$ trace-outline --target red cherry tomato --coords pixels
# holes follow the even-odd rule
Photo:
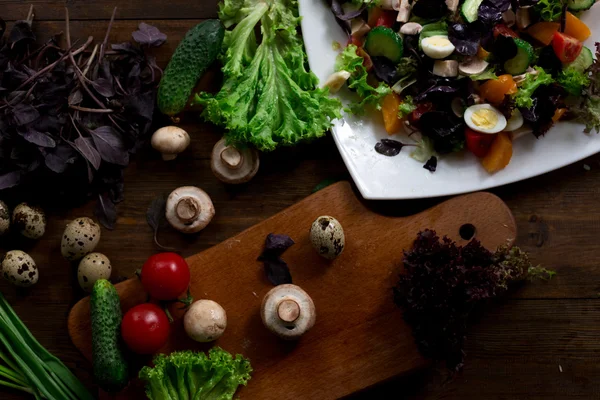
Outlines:
[[[555,32],[552,41],[552,46],[557,57],[564,63],[569,63],[574,61],[578,57],[582,50],[583,46],[582,42],[570,36],[560,32]]]
[[[356,53],[363,58],[363,65],[367,71],[368,73],[373,67],[373,63],[371,58],[362,47],[358,47]]]
[[[433,104],[429,102],[425,103],[422,103],[418,104],[415,110],[410,114],[408,118],[410,123],[417,126],[422,115],[428,112],[433,110]]]
[[[493,31],[493,35],[495,39],[500,35],[510,37],[518,38],[518,34],[511,29],[507,26],[503,24],[498,24],[494,26]]]
[[[190,278],[190,273],[188,264],[182,257],[175,253],[159,253],[148,258],[141,271],[141,281],[144,288],[153,298],[160,300],[174,300],[188,289]]]
[[[352,34],[348,40],[347,46],[348,45],[353,44],[360,48],[363,44],[364,40],[364,38],[359,38],[353,35]]]
[[[166,344],[170,331],[170,326],[169,321],[164,311],[156,305],[150,303],[146,303],[134,307],[127,312],[123,318],[121,326],[121,334],[124,341],[129,348],[134,352],[140,354],[151,354],[155,353]]]
[[[398,13],[394,11],[388,10],[384,10],[378,18],[377,18],[375,26],[384,26],[389,28],[393,28],[392,27],[396,21],[396,18]]]
[[[466,146],[475,156],[480,157],[484,157],[488,152],[497,134],[489,134],[477,132],[469,128],[465,129]]]

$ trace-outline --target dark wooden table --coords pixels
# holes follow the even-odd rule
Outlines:
[[[600,214],[597,210],[600,193],[600,156],[596,156],[543,176],[493,190],[510,206],[519,225],[518,244],[530,253],[535,261],[559,272],[551,282],[526,285],[501,304],[494,304],[480,322],[471,328],[467,347],[467,362],[464,371],[451,379],[442,367],[419,372],[352,397],[356,399],[578,399],[600,399]],[[236,187],[225,186],[214,178],[209,167],[210,151],[222,134],[215,127],[202,123],[197,115],[187,114],[181,124],[192,136],[192,148],[173,162],[165,163],[152,150],[138,157],[126,171],[126,199],[119,207],[119,219],[115,231],[104,230],[97,250],[106,254],[113,262],[113,277],[129,277],[156,250],[145,217],[146,207],[154,197],[182,185],[197,185],[207,191],[213,199],[218,214],[210,226],[199,235],[190,237],[165,232],[161,241],[180,248],[186,257],[218,243],[306,197],[321,180],[347,176],[347,171],[331,138],[264,156],[260,172],[251,183]],[[29,250],[41,269],[40,283],[30,291],[18,291],[3,281],[0,288],[25,323],[44,346],[75,370],[79,377],[93,389],[89,364],[72,345],[66,330],[66,317],[71,307],[82,295],[77,286],[74,270],[60,255],[60,236],[68,220],[81,216],[92,216],[92,203],[80,208],[50,215],[46,235]],[[169,36],[167,44],[156,53],[159,63],[164,66],[185,32],[200,20],[217,16],[214,1],[151,0],[109,1],[75,0],[64,1],[34,0],[36,32],[41,39],[64,30],[64,6],[70,8],[72,37],[84,38],[92,34],[98,41],[104,34],[114,5],[120,6],[110,38],[112,42],[126,41],[141,20],[157,26]],[[372,203],[372,207],[384,213],[414,213],[440,201],[434,200]],[[0,17],[11,22],[26,17],[30,3],[19,0],[1,0]],[[19,399],[24,397],[1,389],[0,399]]]

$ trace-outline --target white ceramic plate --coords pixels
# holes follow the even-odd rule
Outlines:
[[[541,140],[529,135],[514,141],[513,157],[507,168],[493,175],[488,174],[473,155],[468,152],[441,157],[435,174],[423,169],[423,164],[410,158],[410,148],[405,148],[397,157],[386,157],[375,152],[374,147],[379,139],[389,137],[385,131],[381,115],[374,113],[359,119],[345,114],[343,120],[335,121],[332,131],[337,146],[364,199],[407,199],[443,196],[481,190],[522,180],[554,170],[583,159],[600,151],[600,134],[584,134],[582,125],[565,122],[558,123]],[[337,52],[333,46],[333,42],[346,43],[346,36],[338,25],[325,0],[299,0],[300,13],[303,17],[301,25],[309,63],[312,70],[322,82],[333,72]],[[592,37],[584,44],[594,51],[594,41],[600,41],[600,6],[596,5],[581,17],[592,30]],[[340,96],[343,100],[349,98],[352,94],[341,91]],[[396,135],[401,141],[403,135]]]

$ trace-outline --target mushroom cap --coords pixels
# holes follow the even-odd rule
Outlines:
[[[166,160],[172,160],[180,153],[184,151],[190,145],[190,137],[186,131],[176,126],[169,126],[158,129],[152,136],[151,141],[152,147],[163,154],[163,158]]]
[[[2,275],[7,281],[16,286],[23,287],[29,287],[37,283],[39,276],[39,272],[35,262],[30,255],[20,250],[14,250],[7,252],[2,262]]]
[[[13,225],[21,235],[31,239],[39,239],[44,235],[46,226],[46,219],[44,211],[40,208],[28,205],[27,203],[21,203],[13,210],[12,221]]]
[[[175,229],[185,233],[195,233],[205,228],[210,222],[215,214],[215,210],[212,202],[208,194],[199,188],[192,186],[185,186],[174,190],[167,198],[166,210],[165,214],[168,221]]]
[[[297,285],[289,284],[284,284],[275,287],[268,292],[263,299],[261,309],[261,318],[265,326],[271,331],[280,337],[287,340],[294,340],[299,338],[315,324],[316,318],[315,306],[309,295]]]
[[[204,343],[213,341],[219,338],[225,331],[227,324],[227,318],[225,310],[215,301],[203,299],[193,303],[187,311],[184,317],[184,327],[186,332],[190,338],[198,342]]]
[[[6,234],[5,233],[9,231],[11,217],[8,206],[2,201],[0,199],[0,235]]]
[[[483,60],[476,56],[472,56],[467,58],[457,66],[460,74],[469,76],[470,75],[476,75],[484,72],[489,64],[487,61]]]
[[[78,281],[81,288],[87,292],[91,292],[92,289],[96,281],[100,279],[109,279],[112,271],[110,260],[103,253],[90,253],[81,260],[78,267]]]
[[[78,218],[70,222],[66,227],[61,240],[61,253],[67,260],[72,261],[78,260],[90,253],[94,250],[99,242],[101,234],[100,226],[91,219],[86,217]]]
[[[250,147],[239,149],[227,145],[224,138],[217,142],[213,148],[211,159],[211,168],[215,176],[224,183],[235,184],[245,183],[252,179],[258,171],[260,163],[258,151]]]

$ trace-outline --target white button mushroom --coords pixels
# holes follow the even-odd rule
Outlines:
[[[458,70],[460,74],[468,76],[472,75],[476,75],[484,72],[489,64],[487,61],[483,60],[476,56],[472,56],[467,58],[458,65]]]
[[[9,209],[7,205],[2,201],[0,199],[0,235],[4,235],[5,234],[9,231],[11,218]]]
[[[315,324],[316,316],[315,306],[312,300],[308,294],[298,286],[291,284],[284,284],[275,287],[268,292],[263,299],[261,309],[261,318],[265,326],[272,332],[284,339],[289,340],[298,339]]]
[[[342,226],[338,220],[330,216],[319,216],[313,223],[310,230],[310,238],[312,245],[317,252],[323,257],[330,260],[333,260],[343,252],[345,244],[345,235]]]
[[[33,259],[25,252],[18,250],[12,250],[7,253],[2,261],[2,274],[5,279],[12,284],[21,287],[29,287],[37,283],[39,276],[38,269]]]
[[[227,318],[225,310],[217,303],[211,300],[202,299],[193,303],[187,311],[184,317],[184,327],[187,334],[191,339],[202,343],[214,341],[221,337],[225,330],[227,325]]]
[[[46,218],[42,209],[28,205],[27,203],[21,203],[13,210],[12,221],[13,227],[22,235],[31,239],[39,239],[44,235],[46,227]]]
[[[158,129],[151,138],[151,146],[162,154],[163,160],[167,161],[175,159],[179,153],[183,152],[190,144],[190,137],[186,131],[176,126],[169,126]]]
[[[224,183],[233,184],[238,184],[247,182],[253,178],[258,171],[260,165],[258,152],[254,149],[248,147],[240,149],[227,145],[224,138],[217,142],[213,148],[211,159],[211,168],[215,176]]]
[[[100,239],[101,233],[100,226],[91,219],[84,217],[82,218],[78,218],[68,224],[63,234],[61,244],[61,253],[67,260],[72,261],[78,260],[90,253],[95,249]]]
[[[413,22],[409,22],[402,25],[399,31],[399,33],[407,35],[415,35],[419,34],[422,30],[423,26],[418,23]]]
[[[112,271],[110,260],[104,254],[98,253],[90,253],[81,260],[78,267],[78,281],[81,288],[87,292],[91,292],[96,281],[100,279],[109,279]]]
[[[434,63],[433,74],[442,77],[458,77],[458,61],[454,60],[436,60]]]
[[[166,206],[166,218],[172,227],[184,233],[195,233],[205,228],[210,222],[215,214],[215,210],[212,202],[208,194],[199,188],[191,186],[185,186],[175,190],[168,196]]]

